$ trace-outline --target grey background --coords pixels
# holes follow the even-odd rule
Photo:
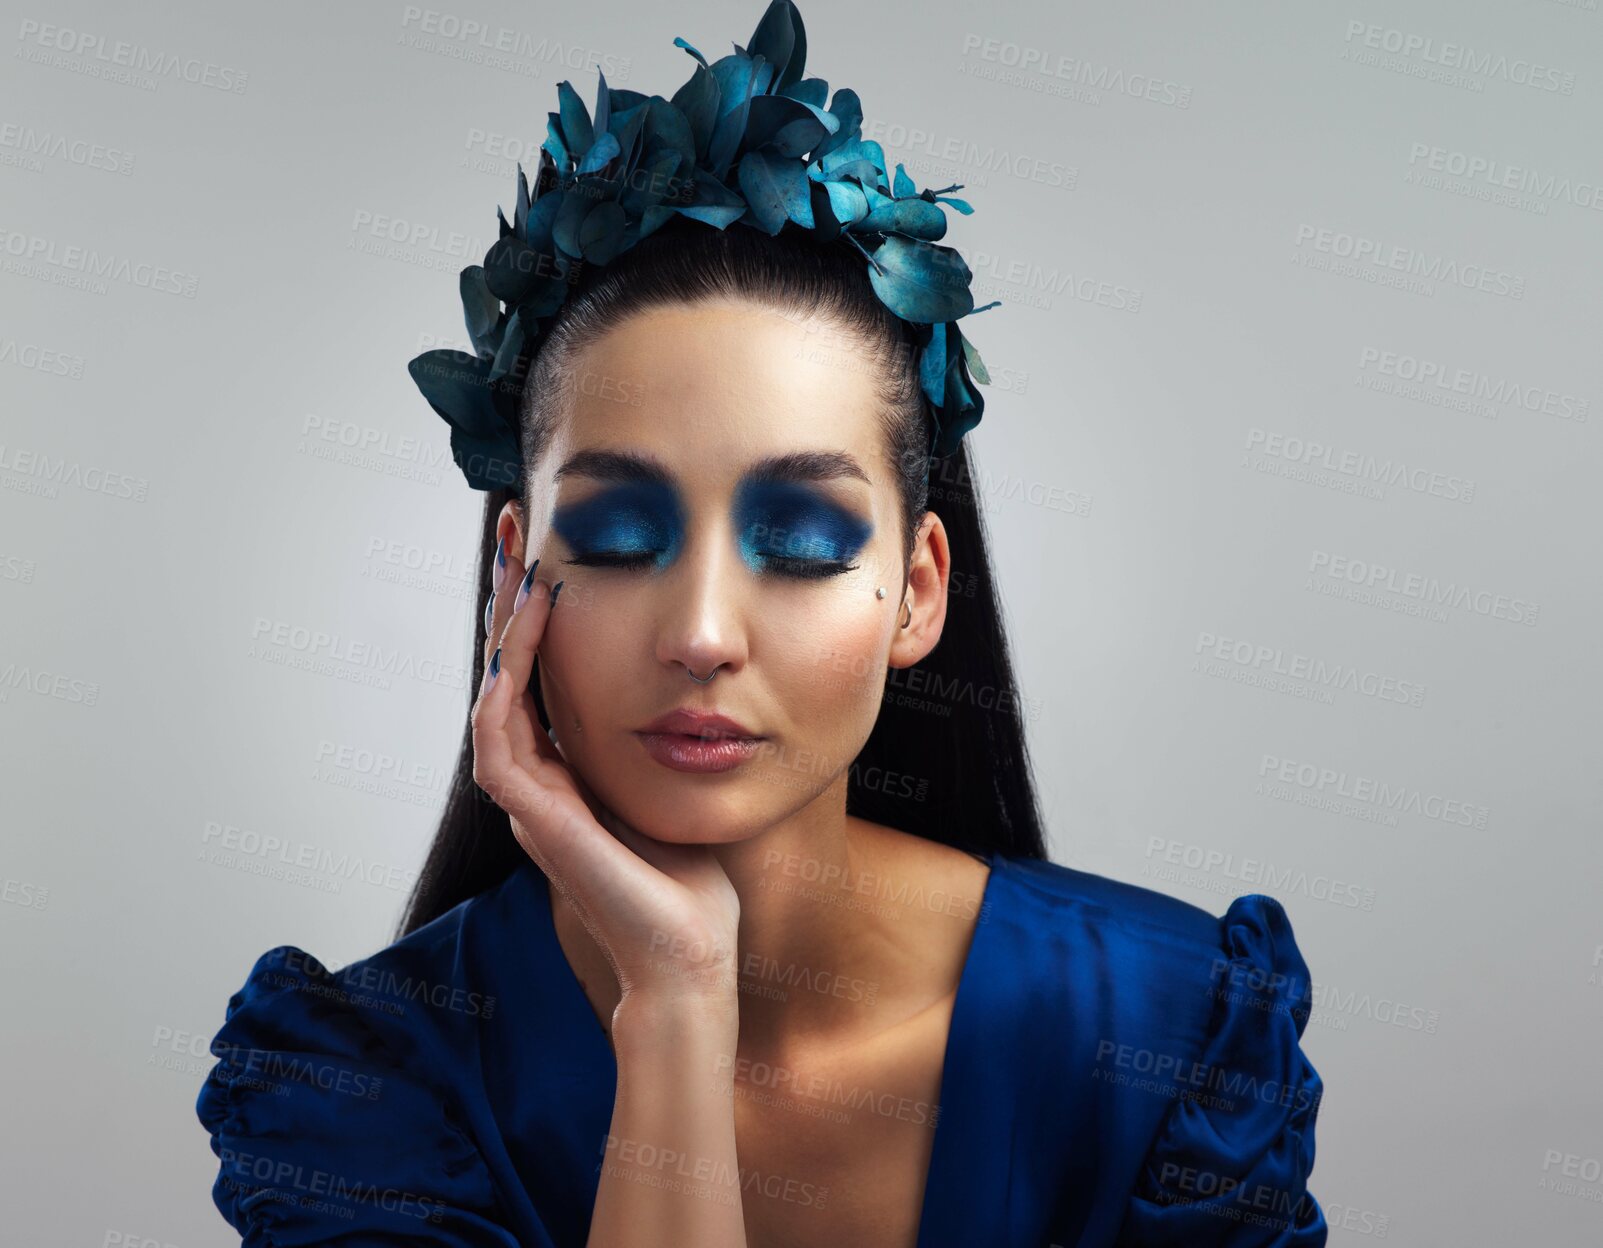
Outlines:
[[[997,378],[974,436],[1056,860],[1161,889],[1219,912],[1239,893],[1267,891],[1287,904],[1319,998],[1304,1046],[1327,1084],[1312,1188],[1332,1217],[1332,1242],[1597,1244],[1603,1229],[1603,1132],[1598,586],[1603,18],[1594,2],[887,5],[808,0],[809,72],[863,96],[866,131],[924,187],[960,182],[977,212],[950,229],[995,309],[964,325]],[[336,967],[385,943],[433,828],[463,721],[478,497],[456,478],[444,432],[404,370],[418,350],[463,341],[455,274],[491,242],[522,151],[532,166],[561,78],[593,102],[598,57],[612,85],[671,95],[693,67],[676,34],[715,57],[747,38],[764,5],[738,4],[128,6],[6,1],[0,103],[0,800],[7,1243],[196,1245],[232,1242],[207,1197],[216,1164],[191,1108],[225,1004],[260,951],[291,941]],[[418,671],[377,684],[360,660],[307,671],[305,646],[271,644],[280,626],[403,652]],[[118,40],[210,74],[108,78]],[[1400,356],[1493,392],[1468,401],[1446,384],[1395,392]],[[270,874],[275,860],[357,854],[372,874]],[[1473,161],[1528,171],[1523,192],[1431,168]],[[1363,676],[1362,689],[1275,680],[1305,660]],[[83,289],[71,247],[135,266]],[[1337,567],[1393,568],[1395,587],[1363,599]],[[1410,575],[1488,596],[1426,607]],[[1355,238],[1376,244],[1387,262],[1330,268]],[[1323,443],[1333,468],[1301,464],[1285,438]],[[1420,476],[1374,486],[1363,463],[1402,464]],[[515,48],[487,64],[468,21]],[[1488,274],[1489,292],[1440,276],[1445,265]],[[353,462],[342,442],[386,439]]]

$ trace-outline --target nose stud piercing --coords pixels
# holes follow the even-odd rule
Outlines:
[[[883,600],[886,596],[886,589],[884,586],[876,587],[875,595],[877,599]]]

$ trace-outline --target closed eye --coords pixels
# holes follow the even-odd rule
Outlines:
[[[576,555],[565,562],[585,566],[632,569],[668,560],[682,538],[683,522],[676,496],[667,484],[647,481],[631,481],[616,485],[600,494],[554,511],[552,528]]]
[[[804,483],[758,479],[743,484],[737,499],[737,510],[744,522],[741,543],[743,557],[754,570],[773,569],[782,575],[811,579],[841,574],[858,566],[849,561],[866,543],[872,530],[870,522]]]

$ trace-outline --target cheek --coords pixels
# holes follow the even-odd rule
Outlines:
[[[551,578],[565,581],[557,603],[549,618],[540,646],[540,662],[548,693],[546,700],[548,712],[561,703],[571,732],[573,708],[584,707],[583,719],[597,716],[605,708],[622,704],[618,690],[629,679],[628,664],[618,661],[618,656],[634,653],[640,639],[640,623],[632,619],[626,597],[606,591],[598,581],[554,564]]]
[[[866,735],[877,717],[886,674],[886,607],[870,595],[866,603],[844,597],[788,617],[788,624],[771,646],[774,684],[781,685],[786,703],[794,708],[791,716],[796,727],[808,733]]]

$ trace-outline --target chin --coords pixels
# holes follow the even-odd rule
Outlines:
[[[591,784],[599,799],[633,828],[656,841],[677,844],[728,845],[753,838],[792,811],[800,794],[776,792],[766,769],[746,767],[713,775],[683,774],[666,769],[647,757],[639,766],[615,770],[601,788]],[[621,794],[616,802],[609,799],[604,789]]]

